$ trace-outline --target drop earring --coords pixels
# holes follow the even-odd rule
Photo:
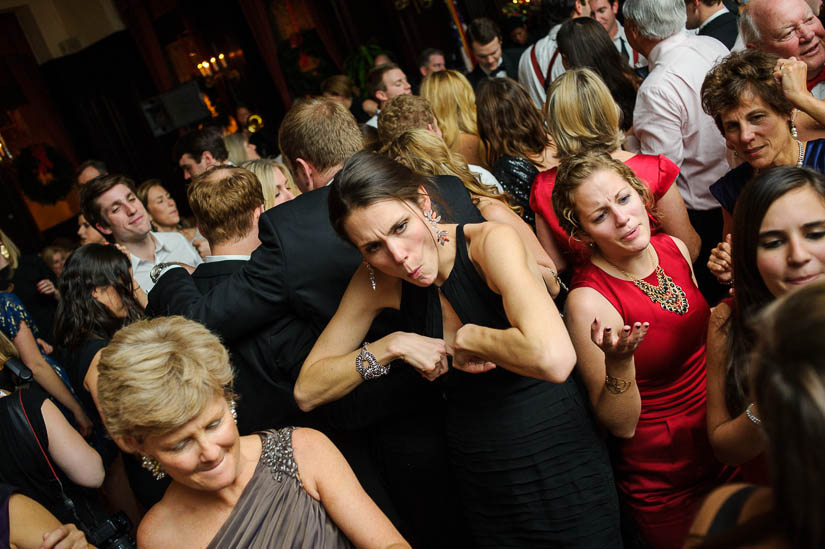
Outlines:
[[[449,241],[448,232],[439,228],[437,224],[441,220],[441,216],[436,214],[433,210],[427,210],[422,213],[431,225],[438,243],[443,247]]]
[[[150,472],[155,480],[160,480],[166,477],[166,472],[162,470],[161,466],[156,459],[148,456],[142,456],[141,462],[141,466],[145,469]]]
[[[236,402],[234,399],[229,402],[229,406],[230,412],[236,425],[238,420],[238,415]]]
[[[368,271],[369,276],[369,280],[372,290],[374,291],[376,290],[375,273],[373,268],[371,264],[366,261],[363,262],[365,266]]]
[[[788,120],[790,132],[791,134],[794,139],[798,139],[798,133],[797,129],[793,120]]]

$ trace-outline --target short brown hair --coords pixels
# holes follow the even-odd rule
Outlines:
[[[468,38],[470,43],[475,42],[482,46],[491,42],[496,38],[501,39],[501,32],[499,26],[492,20],[486,17],[483,17],[472,20],[468,29]]]
[[[378,115],[378,137],[382,145],[386,144],[395,139],[401,134],[408,130],[415,129],[427,129],[428,125],[435,124],[435,117],[430,104],[424,97],[412,95],[401,95],[389,100]]]
[[[362,148],[362,138],[355,119],[349,110],[339,103],[327,98],[312,98],[296,101],[284,117],[278,132],[279,147],[289,167],[293,170],[295,160],[300,158],[312,164],[315,169],[321,172],[342,164],[351,156]]]
[[[706,76],[701,90],[703,110],[713,118],[724,136],[722,114],[738,106],[744,93],[749,92],[758,97],[773,110],[781,115],[790,116],[794,107],[786,98],[780,84],[776,82],[773,73],[778,57],[774,54],[755,49],[747,49],[743,51],[731,53],[713,68]]]
[[[258,178],[250,171],[242,168],[222,166],[214,166],[193,179],[187,190],[188,200],[199,226],[200,231],[211,245],[242,238],[253,229],[253,211],[264,204],[263,192]]]
[[[215,396],[224,396],[231,400],[233,376],[228,353],[217,337],[201,324],[178,316],[139,321],[119,330],[101,354],[99,365],[98,391],[101,416],[110,435],[115,439],[131,437],[141,443],[147,436],[167,434],[186,424],[206,408]]]
[[[607,152],[588,152],[568,159],[560,165],[552,195],[553,208],[561,226],[568,235],[573,238],[578,238],[577,234],[581,229],[581,223],[576,209],[575,192],[582,183],[596,173],[602,171],[612,171],[628,182],[641,198],[648,212],[654,214],[654,201],[653,196],[649,189],[635,174],[632,169],[622,162],[613,158]]]
[[[125,185],[132,192],[136,194],[136,189],[135,182],[131,179],[123,175],[115,174],[110,174],[95,178],[80,187],[80,193],[81,209],[83,214],[86,219],[93,227],[99,224],[104,227],[108,227],[109,225],[102,215],[97,200],[100,196],[119,184]]]
[[[386,85],[383,78],[385,73],[391,70],[400,68],[399,66],[393,63],[386,63],[372,68],[367,75],[365,83],[366,92],[369,98],[377,100],[376,95],[376,91],[386,91]]]

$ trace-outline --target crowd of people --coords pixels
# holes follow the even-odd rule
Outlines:
[[[0,547],[59,547],[143,547],[823,547],[825,484],[820,471],[825,445],[825,363],[819,330],[825,329],[825,38],[817,0],[750,0],[738,7],[712,0],[542,0],[546,33],[530,45],[526,28],[508,20],[506,37],[491,19],[472,20],[466,31],[478,65],[468,74],[447,67],[439,49],[421,52],[416,85],[385,55],[367,75],[364,101],[343,74],[326,79],[317,96],[296,100],[278,127],[279,158],[267,158],[243,123],[234,134],[209,125],[183,134],[173,150],[194,219],[186,219],[160,179],[138,183],[92,159],[78,167],[78,242],[55,242],[36,256],[24,255],[0,232],[0,364]]]

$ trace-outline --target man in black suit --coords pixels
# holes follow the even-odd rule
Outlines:
[[[351,114],[343,106],[326,99],[316,98],[297,102],[286,115],[279,130],[279,145],[303,194],[260,215],[258,234],[261,243],[247,263],[238,271],[203,295],[185,269],[162,267],[154,274],[159,280],[149,296],[151,309],[160,314],[183,314],[204,323],[230,344],[262,329],[268,330],[269,368],[296,375],[321,331],[335,312],[346,287],[362,258],[357,251],[337,237],[329,222],[327,206],[328,184],[348,157],[362,148],[361,134]],[[350,462],[365,489],[415,546],[461,545],[460,512],[449,502],[454,499],[443,443],[443,401],[436,385],[426,382],[408,367],[398,366],[387,376],[363,384],[346,398],[325,407],[323,430],[332,438]],[[455,178],[444,177],[437,180],[443,198],[459,221],[474,222],[482,220],[461,183]],[[402,326],[396,314],[380,319],[374,335],[379,337]]]
[[[509,77],[517,81],[518,77],[519,51],[515,49],[503,49],[501,31],[495,22],[487,18],[477,18],[470,23],[468,31],[468,39],[477,63],[473,71],[466,76],[473,88],[477,88],[478,84],[487,78]]]
[[[698,29],[698,34],[710,36],[722,42],[730,50],[734,47],[738,34],[738,17],[727,9],[722,0],[686,0],[686,10],[687,16],[686,29]]]
[[[264,211],[264,198],[260,182],[252,173],[244,169],[226,166],[215,166],[195,177],[187,190],[188,200],[197,221],[199,230],[207,239],[211,252],[192,274],[192,278],[199,292],[206,293],[243,268],[253,252],[260,244],[258,236],[258,224],[260,216]],[[292,397],[292,390],[295,380],[291,373],[270,368],[269,331],[264,329],[230,343],[229,348],[236,374],[234,389],[239,396],[237,405],[239,430],[243,434],[285,425],[306,423]]]

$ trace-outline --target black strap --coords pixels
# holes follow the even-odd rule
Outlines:
[[[753,485],[749,485],[738,490],[728,497],[718,511],[706,534],[708,537],[725,533],[737,525],[740,514],[745,503],[757,487]]]

